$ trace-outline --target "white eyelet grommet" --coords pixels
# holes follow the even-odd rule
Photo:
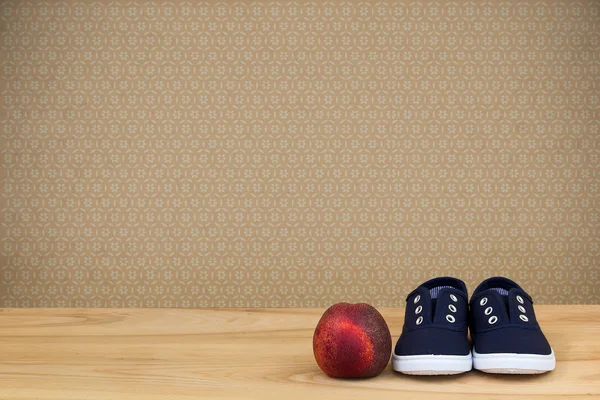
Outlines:
[[[519,317],[522,321],[527,322],[530,320],[524,315],[520,315]]]
[[[419,302],[421,297],[419,296],[421,295],[418,295],[414,298],[413,303],[415,304]]]
[[[423,321],[423,317],[421,316],[419,316],[416,321],[416,325],[420,325]]]
[[[485,297],[481,299],[480,302],[480,306],[484,306],[486,305],[488,301],[487,297]]]
[[[415,314],[419,314],[422,310],[423,309],[421,305],[419,305],[415,310]]]
[[[453,294],[451,294],[450,297],[453,302],[458,302],[458,301],[457,297]]]
[[[524,314],[526,313],[526,309],[521,305],[518,306],[519,311],[523,313]]]
[[[448,307],[451,312],[455,313],[457,310],[455,306],[451,304],[449,304]]]
[[[499,319],[495,316],[492,316],[488,319],[488,323],[492,325],[495,324],[498,320]]]
[[[486,316],[491,314],[493,310],[493,308],[491,307],[487,307],[484,312]]]
[[[518,295],[516,297],[517,301],[521,304],[524,304],[524,301],[522,297]]]
[[[454,316],[450,315],[446,315],[446,320],[451,323],[454,323],[455,321],[455,320]]]

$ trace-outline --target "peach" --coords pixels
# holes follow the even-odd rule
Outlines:
[[[371,305],[364,303],[356,304],[338,303],[326,310],[319,322],[313,335],[313,352],[318,365],[329,376],[339,378],[365,378],[377,376],[385,369],[390,359],[392,344],[390,331],[382,315]]]

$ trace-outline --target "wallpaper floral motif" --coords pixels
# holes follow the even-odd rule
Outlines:
[[[378,306],[401,306],[407,293],[421,281],[441,274],[464,278],[471,290],[485,277],[502,274],[516,279],[541,303],[600,303],[600,180],[600,1],[417,2],[409,1],[220,1],[0,1],[0,218],[0,305],[9,307],[315,307],[341,301],[368,302]]]

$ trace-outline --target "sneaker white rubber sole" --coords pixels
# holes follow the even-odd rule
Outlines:
[[[473,350],[473,367],[478,370],[488,373],[501,374],[540,374],[554,370],[556,363],[555,356],[553,351],[548,355],[504,353],[479,354]]]
[[[460,374],[472,370],[472,357],[470,353],[464,356],[444,355],[422,355],[400,356],[393,354],[392,359],[392,365],[394,370],[405,374],[414,375],[451,375]]]

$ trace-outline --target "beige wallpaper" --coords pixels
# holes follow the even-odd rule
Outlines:
[[[0,0],[1,101],[1,248],[0,305],[11,307],[313,307],[340,301],[366,301],[378,306],[403,304],[405,295],[419,282],[439,274],[464,278],[471,290],[483,278],[500,273],[520,281],[539,303],[600,303],[600,1],[556,2],[271,1],[191,2],[100,1],[72,2]]]

